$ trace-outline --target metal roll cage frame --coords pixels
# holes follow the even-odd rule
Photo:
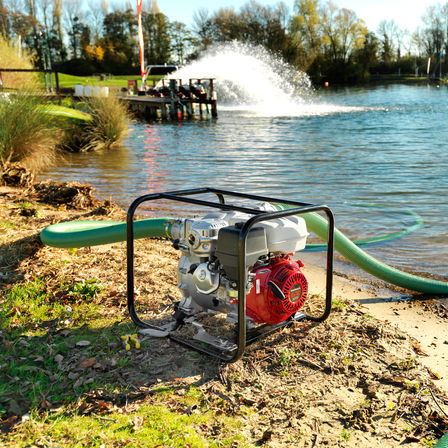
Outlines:
[[[137,326],[159,330],[164,330],[140,319],[135,309],[134,292],[134,216],[138,206],[145,202],[156,200],[165,199],[224,210],[238,211],[252,215],[244,224],[240,230],[238,246],[238,279],[237,283],[238,293],[237,349],[230,352],[218,349],[212,346],[205,346],[194,341],[185,339],[173,334],[169,334],[170,339],[199,351],[218,358],[226,362],[234,362],[240,359],[244,353],[246,346],[282,327],[289,325],[295,320],[306,320],[318,322],[324,321],[330,315],[332,300],[332,285],[334,242],[334,215],[327,205],[318,205],[217,189],[208,187],[143,195],[134,200],[128,209],[127,218],[127,305],[132,320]],[[260,222],[268,220],[318,211],[324,211],[328,220],[328,229],[326,271],[326,292],[324,312],[319,316],[311,316],[300,312],[277,325],[262,324],[247,333],[246,326],[246,269],[245,265],[247,236],[252,227]],[[266,212],[261,210],[226,204],[224,196],[289,205],[293,207],[282,210]],[[189,196],[209,193],[217,195],[219,202],[195,199]]]

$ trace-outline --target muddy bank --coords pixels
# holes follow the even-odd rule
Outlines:
[[[153,402],[184,412],[167,399],[153,395],[155,388],[171,388],[182,397],[193,385],[202,392],[201,412],[220,412],[234,417],[240,424],[240,431],[248,443],[269,447],[308,447],[325,446],[372,447],[419,446],[432,443],[448,430],[448,396],[440,386],[448,375],[443,369],[443,358],[447,349],[442,330],[447,318],[408,302],[390,302],[399,293],[335,275],[334,311],[324,324],[299,323],[252,345],[240,362],[227,365],[197,354],[165,339],[141,338],[142,349],[124,351],[117,333],[108,344],[103,358],[97,353],[86,354],[83,347],[75,345],[56,362],[62,374],[61,385],[78,395],[33,403],[24,392],[0,398],[5,413],[0,415],[0,426],[5,434],[19,436],[23,430],[22,416],[34,408],[39,412],[70,412],[82,415],[100,414],[104,419],[113,408],[129,414],[144,403]],[[41,245],[38,232],[51,223],[76,219],[98,219],[125,220],[125,213],[109,201],[98,201],[89,186],[74,184],[34,184],[30,181],[27,187],[0,187],[0,284],[2,295],[15,285],[26,284],[37,277],[45,279],[46,291],[53,302],[64,302],[73,310],[80,304],[70,302],[59,285],[98,279],[103,286],[100,294],[92,299],[102,320],[102,332],[130,322],[126,307],[125,243],[74,250],[52,248]],[[170,318],[173,302],[180,299],[176,275],[178,253],[167,240],[141,240],[136,243],[136,291],[140,312],[148,319],[159,321]],[[79,318],[35,321],[23,334],[22,341],[38,330],[46,337],[56,338],[86,330],[90,323]],[[320,306],[319,298],[324,288],[323,271],[304,253],[305,272],[310,284],[312,298],[306,306]],[[0,337],[5,358],[0,370],[1,382],[14,381],[8,375],[8,364],[13,362],[11,328],[2,327]],[[219,440],[217,428],[197,426],[197,432]],[[27,313],[19,309],[9,313]],[[428,363],[437,358],[440,364]],[[105,388],[112,383],[116,389]]]

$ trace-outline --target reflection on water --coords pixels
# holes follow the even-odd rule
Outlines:
[[[142,171],[146,178],[145,183],[146,188],[141,192],[144,194],[156,193],[167,189],[169,184],[166,179],[167,173],[163,166],[163,161],[168,156],[160,150],[161,142],[161,138],[155,126],[145,126],[144,129],[143,146],[144,150]]]
[[[209,186],[318,203],[326,203],[335,211],[337,226],[352,237],[365,238],[395,231],[412,224],[412,216],[382,209],[358,208],[353,204],[368,203],[414,210],[422,216],[426,224],[418,231],[401,239],[368,248],[369,253],[397,266],[446,275],[448,271],[448,206],[447,183],[448,163],[447,90],[414,86],[396,85],[387,87],[347,89],[321,92],[319,101],[334,105],[336,112],[319,115],[289,116],[260,116],[247,110],[221,110],[217,121],[189,122],[178,124],[134,124],[123,148],[108,152],[69,155],[66,161],[45,172],[43,177],[59,180],[77,180],[93,184],[101,197],[110,197],[125,207],[134,199],[143,194],[168,190]]]

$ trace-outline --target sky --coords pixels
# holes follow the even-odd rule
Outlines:
[[[425,12],[427,7],[439,3],[445,3],[444,0],[437,1],[433,0],[332,0],[338,7],[354,10],[358,17],[366,22],[368,29],[375,32],[380,21],[393,19],[402,30],[407,29],[412,32],[421,24],[421,17]],[[222,7],[233,7],[236,11],[249,0],[242,0],[157,0],[158,6],[161,12],[168,16],[171,21],[179,21],[188,25],[192,25],[192,18],[194,11],[200,8],[204,8],[214,11]],[[266,5],[274,5],[279,2],[275,0],[258,0],[259,3]],[[284,0],[291,11],[295,0]]]

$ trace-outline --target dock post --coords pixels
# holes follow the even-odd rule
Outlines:
[[[218,114],[217,113],[217,100],[215,99],[213,99],[211,105],[211,113],[213,118],[217,118]]]
[[[161,112],[161,114],[162,120],[166,121],[168,119],[167,114],[167,109],[165,104],[163,103],[162,102],[160,106]]]
[[[170,116],[171,120],[176,120],[177,112],[177,105],[173,99],[170,104]]]
[[[192,109],[192,105],[193,107],[192,103],[188,104],[185,104],[185,108],[187,112],[187,116],[189,120],[192,119],[193,112]]]

